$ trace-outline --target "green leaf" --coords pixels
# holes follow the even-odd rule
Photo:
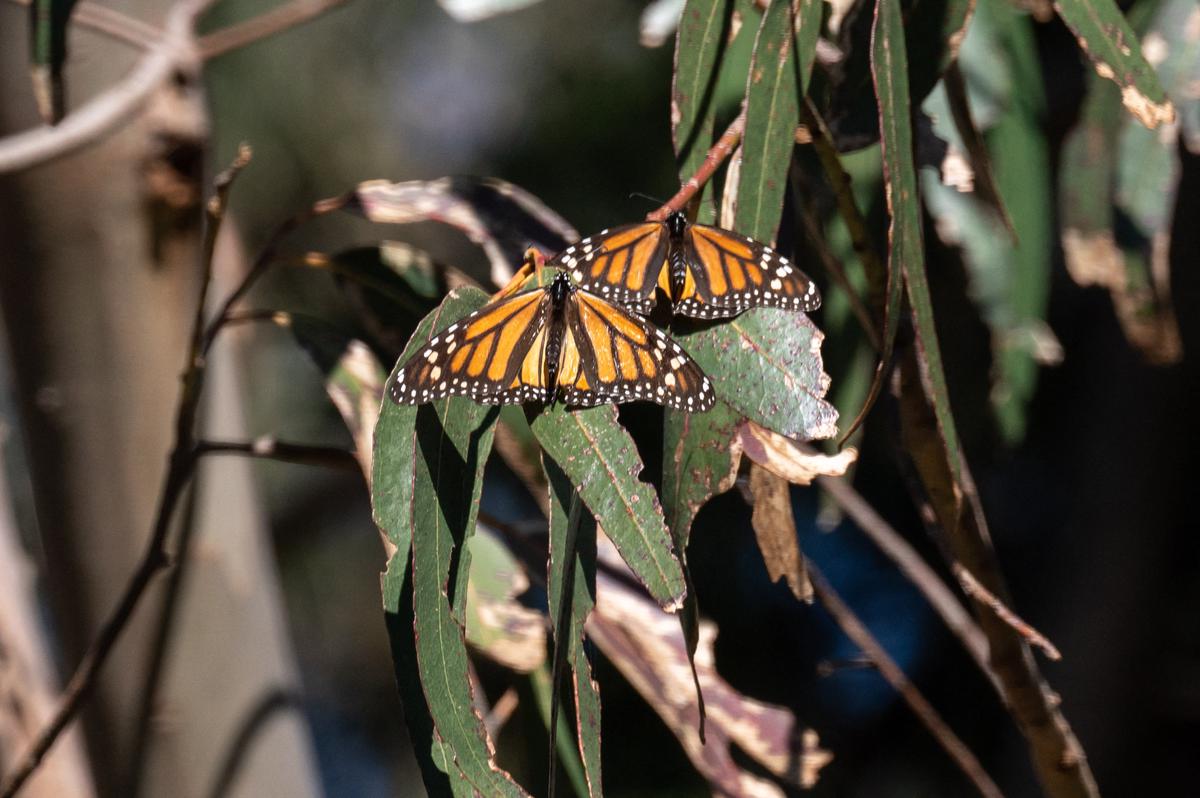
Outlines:
[[[659,604],[670,611],[679,608],[686,590],[682,569],[674,553],[658,499],[652,487],[637,478],[644,468],[630,434],[618,423],[616,406],[606,406],[569,411],[561,406],[543,409],[531,422],[532,430],[546,452],[562,469],[577,488],[585,505],[616,546],[624,559]]]
[[[799,102],[806,90],[820,28],[822,4],[819,0],[794,0],[772,3],[764,16],[758,33],[746,91],[746,123],[742,146],[741,171],[734,225],[739,232],[765,242],[774,242],[787,187],[787,177],[800,116]]]
[[[725,401],[719,401],[709,412],[698,414],[688,413],[667,409],[664,416],[664,440],[662,493],[665,517],[678,551],[685,552],[692,523],[700,509],[710,498],[731,488],[736,478],[740,456],[729,448],[737,428],[743,417]]]
[[[1122,102],[1126,109],[1145,126],[1151,128],[1175,119],[1175,111],[1153,69],[1143,56],[1138,38],[1113,0],[1057,0],[1054,4],[1056,11],[1075,36],[1082,50],[1092,62],[1098,75],[1112,81],[1120,88]]]
[[[560,713],[557,719],[557,733],[555,748],[562,762],[576,795],[585,798],[589,795],[587,779],[579,753],[573,742],[568,718]],[[551,672],[548,666],[544,665],[529,674],[531,688],[540,718],[548,730],[551,722],[551,709],[553,696]]]
[[[67,55],[67,29],[76,0],[35,0],[30,4],[31,72],[35,98],[40,115],[48,124],[57,124],[65,115],[65,93],[63,83],[63,69]]]
[[[584,624],[595,606],[596,586],[596,521],[587,511],[581,513],[573,541],[570,540],[569,518],[571,504],[576,495],[568,476],[551,458],[545,457],[544,464],[550,485],[550,550],[548,588],[550,616],[555,625],[556,645],[565,641],[565,652],[571,666],[577,716],[577,737],[580,756],[584,764],[587,791],[580,794],[596,797],[602,794],[601,767],[601,707],[598,686],[593,679],[584,644]],[[570,595],[566,629],[558,624],[564,610],[564,597],[569,587]]]
[[[889,282],[894,285],[899,275],[903,274],[916,331],[916,342],[944,445],[949,453],[956,481],[959,477],[957,431],[951,414],[926,274],[921,222],[920,197],[917,188],[904,34],[899,0],[878,0],[872,62],[880,111],[880,125],[887,203],[890,217]]]
[[[474,529],[482,478],[498,411],[459,398],[416,407],[399,405],[384,399],[376,431],[372,488],[374,518],[391,546],[384,588],[395,662],[408,716],[419,716],[410,726],[420,758],[425,745],[432,759],[437,745],[414,702],[412,660],[415,656],[420,683],[436,735],[447,745],[458,768],[474,789],[488,795],[521,795],[525,794],[494,762],[484,726],[474,710],[462,619],[469,562],[465,546]],[[474,288],[452,292],[438,309],[422,322],[399,362],[419,349],[434,331],[482,306],[487,296]],[[406,629],[405,583],[411,583],[413,629]],[[444,790],[446,782],[435,777],[431,787],[429,766],[422,763],[429,790]],[[412,573],[404,567],[411,551]],[[415,648],[405,638],[415,634]]]
[[[803,440],[826,438],[836,434],[837,411],[823,399],[830,381],[823,370],[820,348],[823,336],[806,314],[766,308],[755,308],[725,323],[703,327],[681,324],[672,334],[713,381],[716,394],[743,416],[788,437]]]
[[[682,14],[676,39],[675,63],[672,94],[673,139],[681,174],[690,176],[702,162],[713,140],[716,109],[715,94],[719,60],[726,44],[731,5],[729,0],[688,0]]]

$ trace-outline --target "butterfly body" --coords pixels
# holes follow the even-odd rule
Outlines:
[[[820,306],[820,295],[812,281],[780,254],[752,239],[721,228],[691,223],[679,212],[671,214],[665,222],[646,222],[606,230],[569,247],[546,264],[569,271],[575,282],[615,303],[644,314],[653,309],[655,288],[659,288],[671,299],[674,313],[697,318],[728,318],[755,306],[811,311]]]
[[[501,298],[466,316],[435,335],[398,370],[388,393],[400,404],[420,404],[448,396],[464,396],[485,404],[548,403],[562,402],[573,407],[644,400],[683,410],[703,412],[716,402],[711,383],[685,351],[658,329],[597,296],[576,287],[565,272],[559,272],[550,284]]]

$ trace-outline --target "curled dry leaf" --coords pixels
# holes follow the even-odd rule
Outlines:
[[[819,453],[807,445],[799,443],[749,420],[738,426],[735,442],[750,460],[791,483],[799,485],[809,485],[817,476],[843,476],[857,458],[859,452],[851,446],[832,456]]]
[[[701,742],[698,731],[698,711],[686,647],[680,635],[678,619],[662,611],[648,596],[630,587],[628,580],[618,579],[601,570],[597,574],[597,607],[585,626],[590,637],[673,731],[696,768],[709,782],[715,794],[727,796],[753,795],[768,798],[785,795],[777,784],[741,768],[731,753],[734,745],[785,784],[808,788],[816,782],[819,772],[833,757],[820,748],[814,731],[798,729],[793,715],[785,709],[746,698],[722,679],[715,669],[713,646],[716,633],[712,623],[701,623],[695,664],[703,689],[707,711],[707,744]],[[612,545],[602,535],[598,542],[598,557],[610,569],[626,570]]]
[[[365,181],[356,188],[346,208],[361,213],[372,222],[394,224],[436,221],[456,227],[484,250],[491,266],[491,279],[497,285],[504,285],[511,279],[527,248],[535,246],[554,252],[579,237],[570,224],[531,194],[511,183],[492,178],[447,177],[429,181],[411,181],[394,183],[383,180]]]

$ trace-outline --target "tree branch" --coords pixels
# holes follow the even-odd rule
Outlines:
[[[968,653],[1003,699],[1005,693],[989,663],[989,647],[983,632],[959,600],[933,569],[875,510],[854,488],[845,478],[817,477],[816,482],[895,565],[921,593]]]
[[[98,95],[80,109],[67,115],[62,122],[53,127],[45,126],[0,139],[0,173],[23,170],[65,155],[98,140],[135,115],[156,89],[181,66],[195,63],[196,55],[193,28],[196,21],[214,0],[180,0],[169,10],[162,36],[122,81]]]
[[[321,466],[361,473],[361,467],[353,451],[337,447],[291,443],[278,440],[271,436],[262,436],[252,441],[199,441],[196,447],[197,455],[230,454],[296,464]]]

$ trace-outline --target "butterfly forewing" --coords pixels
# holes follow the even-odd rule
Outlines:
[[[545,398],[544,386],[523,383],[522,377],[528,369],[526,360],[540,357],[545,345],[535,346],[535,342],[542,337],[550,307],[549,293],[539,287],[490,304],[454,323],[430,339],[426,346],[408,360],[397,374],[391,388],[391,398],[400,403],[419,404],[448,396],[464,396],[483,403],[508,403]]]
[[[546,265],[566,270],[577,284],[609,301],[640,313],[649,313],[654,304],[653,291],[667,254],[668,238],[664,225],[655,221],[615,228],[582,240],[558,254]]]
[[[653,307],[656,286],[671,298],[674,314],[709,319],[735,316],[752,307],[770,307],[811,312],[820,306],[820,294],[810,279],[779,253],[746,236],[708,225],[691,225],[679,214],[666,222],[647,222],[606,230],[569,247],[548,263],[568,271],[578,285],[624,308],[646,315]],[[673,285],[667,262],[678,257],[687,265],[681,285]]]

